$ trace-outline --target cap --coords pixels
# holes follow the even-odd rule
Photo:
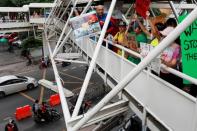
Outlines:
[[[167,35],[174,30],[174,27],[168,27],[166,28],[162,31],[159,32],[164,36],[168,36]]]
[[[126,26],[126,23],[122,21],[119,23],[119,26]]]

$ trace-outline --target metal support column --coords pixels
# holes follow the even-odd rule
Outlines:
[[[85,78],[84,82],[82,86],[81,91],[78,98],[75,108],[73,112],[72,117],[73,117],[77,116],[83,100],[84,98],[85,93],[87,89],[88,84],[90,80],[93,70],[95,66],[97,57],[99,53],[100,49],[104,39],[105,35],[106,32],[110,21],[110,19],[112,15],[112,13],[115,7],[116,3],[117,0],[112,0],[112,2],[107,15],[103,28],[101,32],[101,34],[95,49],[90,65],[88,69],[88,71]]]
[[[72,31],[72,29],[70,29],[66,36],[58,47],[58,45],[55,47],[58,49],[54,50],[53,54],[53,58],[63,46],[64,44],[68,39]],[[87,12],[87,11],[91,5],[91,4],[93,0],[90,0],[88,4],[87,4],[85,8],[81,14],[81,15]]]
[[[169,3],[171,7],[177,21],[178,21],[178,18],[179,16],[176,10],[172,1],[169,1]]]
[[[63,87],[60,76],[59,75],[57,67],[54,60],[52,56],[52,51],[50,45],[46,36],[48,35],[46,34],[48,33],[44,32],[45,34],[45,38],[42,39],[45,39],[46,37],[46,41],[45,42],[47,43],[49,51],[50,56],[53,69],[55,77],[56,82],[57,84],[58,90],[60,97],[61,104],[63,112],[64,118],[67,128],[68,131],[72,131],[68,125],[67,126],[67,122],[70,118],[70,114],[68,106],[65,95],[64,94]]]
[[[58,23],[63,17],[67,11],[72,2],[73,1],[70,1],[67,6],[64,10],[64,11],[60,17],[56,22],[55,25],[58,24]]]
[[[56,46],[53,53],[53,57],[54,57],[54,53],[55,53],[58,47],[61,43],[63,37],[65,33],[69,23],[70,19],[72,16],[75,8],[78,1],[79,0],[77,0],[73,3],[73,7],[69,16],[65,25],[59,38]]]
[[[55,0],[54,5],[55,3],[55,7],[53,7],[48,17],[45,22],[46,26],[45,30],[46,29],[47,32],[48,25],[49,27],[52,21],[52,18],[51,17],[53,16],[53,12],[54,14],[57,8],[58,4],[58,1],[60,0]]]

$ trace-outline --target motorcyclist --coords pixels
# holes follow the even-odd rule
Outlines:
[[[50,115],[47,109],[48,107],[49,109],[49,107],[46,102],[42,102],[41,109],[42,117],[46,120],[50,120],[50,116],[49,118]]]
[[[12,119],[10,119],[8,123],[7,125],[6,123],[5,130],[6,131],[18,131],[18,128],[14,120]]]
[[[38,110],[40,109],[40,105],[38,100],[35,100],[34,104],[33,105],[33,109],[32,107],[34,114],[38,115]]]

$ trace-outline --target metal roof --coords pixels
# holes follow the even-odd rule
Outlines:
[[[28,9],[25,5],[25,7],[0,7],[0,12],[28,12],[29,11],[29,7]]]
[[[31,8],[48,8],[46,7],[51,8],[55,6],[55,4],[53,3],[30,3],[29,6]]]
[[[0,12],[28,12],[29,10],[29,8],[51,8],[55,6],[55,4],[53,3],[30,3],[29,5],[25,5],[22,7],[0,7]]]

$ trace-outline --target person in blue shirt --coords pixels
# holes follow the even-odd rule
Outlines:
[[[107,13],[104,13],[104,6],[102,5],[98,5],[96,8],[97,17],[98,17],[101,28],[103,27],[107,16]],[[106,37],[109,33],[110,34],[114,36],[118,31],[118,28],[115,27],[117,27],[117,23],[115,18],[111,17],[108,27],[106,34]]]

